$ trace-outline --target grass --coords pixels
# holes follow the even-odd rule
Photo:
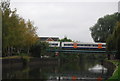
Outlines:
[[[23,53],[15,56],[13,56],[1,57],[0,58],[1,59],[11,59],[22,58],[20,57],[25,58],[34,58],[30,56],[29,56],[26,54]]]
[[[0,57],[0,59],[9,59],[20,58],[20,56],[10,56],[6,57]]]
[[[120,61],[116,60],[108,60],[111,62],[116,66],[116,68],[112,76],[107,80],[105,81],[120,81]]]

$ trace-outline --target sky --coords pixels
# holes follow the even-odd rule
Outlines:
[[[37,28],[37,35],[40,36],[46,36],[64,38],[65,35],[66,36],[71,39],[75,41],[88,42],[93,42],[93,40],[91,36],[91,33],[89,29],[91,27],[96,23],[99,18],[103,17],[108,14],[112,14],[118,11],[118,1],[120,0],[11,0],[11,7],[12,9],[16,8],[17,10],[17,15],[18,13],[20,17],[22,17],[27,20],[29,19],[34,22],[34,26],[38,27]]]

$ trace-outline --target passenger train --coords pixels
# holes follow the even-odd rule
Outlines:
[[[50,47],[55,47],[68,48],[75,48],[88,49],[105,49],[106,47],[106,43],[90,43],[76,42],[64,42],[54,41],[50,41],[48,42]]]

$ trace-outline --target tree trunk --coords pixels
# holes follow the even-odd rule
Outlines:
[[[13,47],[11,45],[10,50],[10,56],[12,56],[13,52]]]
[[[21,53],[21,49],[18,48],[17,51],[18,55],[19,54]]]
[[[10,56],[10,49],[11,48],[7,47],[7,56]]]
[[[107,57],[109,61],[110,59],[110,52],[107,51]]]
[[[110,58],[110,54],[108,54],[107,58],[108,56],[108,60],[112,59]]]
[[[27,53],[27,54],[31,53],[29,52],[29,48],[28,46]]]

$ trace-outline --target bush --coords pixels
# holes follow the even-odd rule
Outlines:
[[[46,51],[46,50],[48,47],[49,46],[48,43],[44,42],[37,42],[36,44],[31,47],[30,52],[31,50],[31,55],[35,57],[39,57],[47,52]]]

